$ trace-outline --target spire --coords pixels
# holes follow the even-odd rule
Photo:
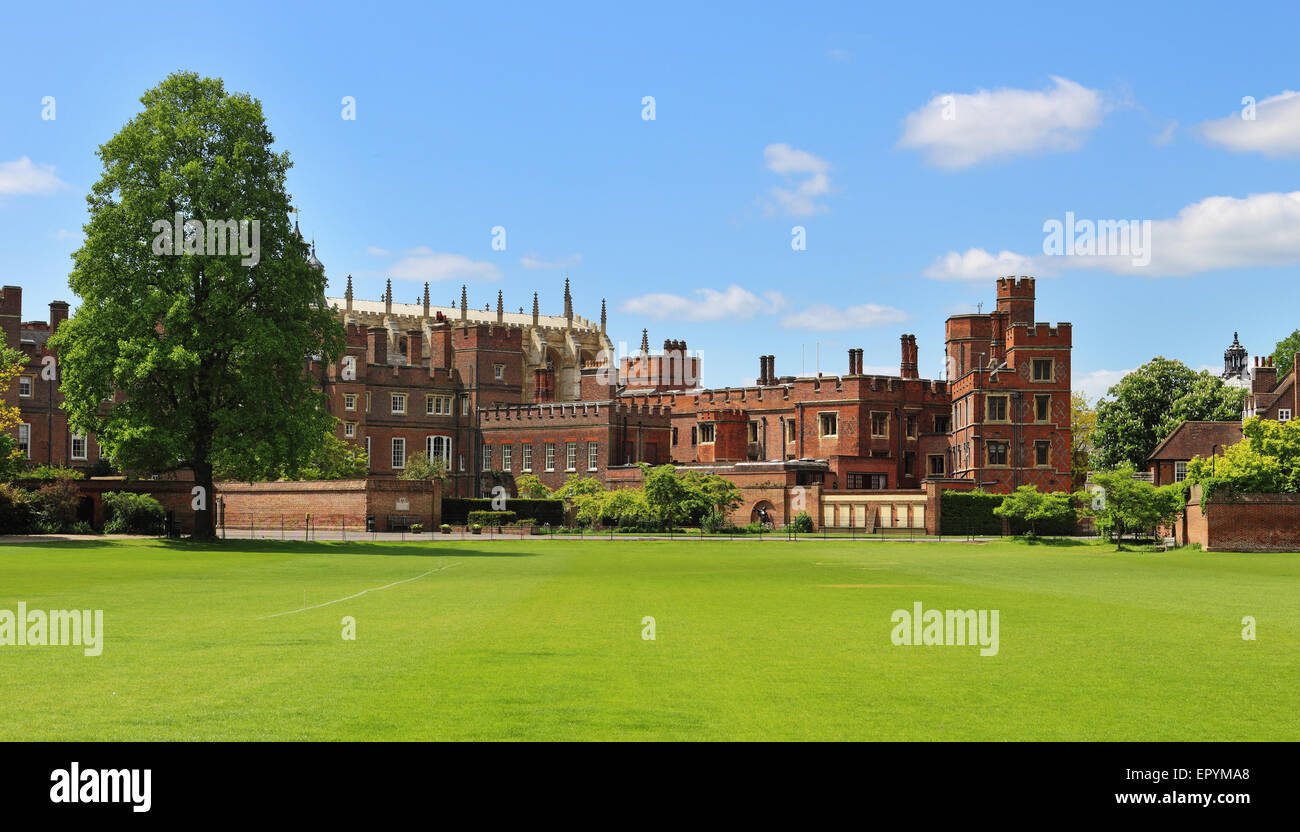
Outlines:
[[[430,307],[430,297],[429,284],[427,281],[424,285],[423,302],[423,317],[429,317]]]
[[[392,292],[391,279],[388,279],[386,283],[386,289],[384,297],[385,305],[385,314],[387,315],[391,314],[392,306]]]
[[[498,290],[497,310],[496,319],[499,324],[503,322],[504,307],[503,306],[503,294],[502,290]]]
[[[467,286],[462,285],[461,301],[460,308],[460,319],[463,321],[467,320]]]
[[[648,330],[643,328],[643,335],[641,345],[641,354],[648,354],[649,352]]]
[[[606,302],[604,298],[602,298],[601,306],[600,331],[603,335],[606,331],[606,325],[607,321],[606,316]]]
[[[571,327],[572,323],[573,315],[572,297],[570,291],[569,279],[566,276],[564,291],[564,316],[566,319],[566,325]]]
[[[345,293],[346,311],[352,311],[353,307],[353,289],[352,276],[348,274]]]
[[[532,324],[535,328],[539,323],[539,303],[538,294],[535,290],[534,295],[532,313]]]

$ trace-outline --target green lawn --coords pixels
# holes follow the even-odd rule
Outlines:
[[[103,654],[95,659],[72,647],[0,647],[0,740],[53,739],[1300,739],[1300,555],[1115,553],[1110,546],[820,541],[605,541],[539,540],[410,544],[230,542],[206,548],[188,544],[87,542],[0,545],[0,609],[103,608],[106,634]],[[895,647],[890,614],[917,601],[929,608],[1000,610],[1000,653],[982,658],[975,647]],[[447,568],[343,602],[286,616],[260,618],[411,579],[441,565]],[[1241,620],[1249,614],[1258,621],[1258,640],[1243,641]],[[656,617],[657,640],[642,640],[642,617]],[[356,617],[357,640],[342,639],[342,616]]]

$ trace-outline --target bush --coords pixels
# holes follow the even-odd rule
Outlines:
[[[106,534],[162,534],[164,529],[165,512],[161,504],[150,495],[127,492],[104,492],[103,499],[106,518],[104,528]]]
[[[67,467],[41,464],[23,473],[21,477],[29,479],[52,480],[70,479],[79,480],[84,478],[84,474],[79,470]]]
[[[730,524],[726,516],[722,513],[715,510],[706,513],[701,520],[700,526],[703,531],[709,533],[717,533],[726,530]]]
[[[518,519],[515,511],[471,511],[468,515],[469,524],[485,526],[498,526],[513,525]]]
[[[31,504],[35,514],[35,523],[38,530],[43,533],[61,533],[71,528],[76,521],[79,490],[71,479],[60,479],[41,487],[31,498]]]
[[[964,492],[946,491],[941,494],[941,534],[1001,535],[1003,531],[1002,520],[993,511],[1002,505],[1006,495],[977,491]],[[1037,534],[1050,536],[1069,535],[1075,532],[1077,521],[1076,513],[1072,509],[1063,520],[1052,522],[1038,521]],[[1010,519],[1009,524],[1010,534],[1022,535],[1029,531],[1029,523],[1019,519]]]
[[[510,498],[507,503],[509,510],[514,512],[519,519],[532,519],[539,523],[550,523],[557,526],[564,522],[564,502],[556,499],[540,499]],[[470,511],[493,511],[493,500],[489,498],[444,498],[442,502],[442,516],[446,522],[459,525],[467,523]]]
[[[813,520],[807,511],[799,511],[789,524],[792,531],[799,533],[811,533],[813,530]]]
[[[30,532],[33,528],[36,517],[31,494],[9,483],[0,483],[0,534],[25,534]]]

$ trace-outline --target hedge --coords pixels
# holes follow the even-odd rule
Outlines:
[[[468,512],[468,523],[473,524],[479,524],[485,526],[504,526],[516,524],[517,514],[513,511],[476,511]]]
[[[1003,531],[1003,519],[993,514],[993,509],[1001,505],[1006,495],[975,491],[968,492],[946,491],[940,495],[941,509],[940,523],[942,534],[951,535],[971,534],[980,535],[1001,535]],[[1039,522],[1037,531],[1040,536],[1074,535],[1077,527],[1077,518],[1072,516],[1064,522],[1055,523]],[[1019,535],[1029,531],[1028,524],[1018,520],[1011,520],[1009,533]]]
[[[562,500],[553,499],[508,498],[507,506],[520,520],[531,519],[540,525],[548,523],[554,526],[564,525],[564,504]],[[469,513],[475,511],[493,511],[493,500],[489,498],[444,498],[442,502],[442,521],[450,524],[463,525],[469,522]]]

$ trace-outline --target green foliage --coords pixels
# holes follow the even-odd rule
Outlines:
[[[646,522],[653,523],[657,522],[657,515],[650,507],[643,491],[635,488],[623,488],[580,497],[575,500],[577,522],[584,526],[603,526],[620,525],[625,521],[634,525],[642,525]]]
[[[552,490],[541,481],[535,474],[524,474],[516,478],[516,492],[519,498],[536,499],[544,499],[552,496]]]
[[[31,493],[9,483],[0,483],[0,534],[24,534],[31,531],[36,519],[36,513]]]
[[[473,525],[492,526],[500,526],[513,525],[519,520],[515,511],[484,511],[480,510],[468,512],[468,522]]]
[[[1222,455],[1205,458],[1195,458],[1188,463],[1186,485],[1198,484],[1202,485],[1202,504],[1212,496],[1228,496],[1239,493],[1300,493],[1300,419],[1284,423],[1252,417],[1243,426],[1244,440],[1226,448]]]
[[[553,527],[564,523],[564,504],[561,500],[547,499],[510,498],[508,502],[509,509],[520,519],[531,519],[540,524],[550,523]],[[467,523],[469,513],[475,511],[494,511],[491,498],[461,498],[447,497],[442,500],[442,517],[447,523],[460,525]]]
[[[1095,518],[1098,530],[1121,543],[1124,535],[1138,533],[1154,533],[1159,526],[1171,524],[1183,510],[1185,489],[1181,482],[1155,488],[1150,482],[1133,479],[1134,469],[1126,465],[1110,471],[1092,474],[1091,483],[1104,490],[1104,508],[1092,508],[1093,494],[1080,494],[1080,501]]]
[[[813,531],[814,526],[812,517],[805,511],[799,511],[790,522],[791,530],[797,533],[809,533]]]
[[[564,484],[553,492],[553,496],[560,499],[573,498],[601,493],[607,489],[599,479],[592,477],[584,477],[578,474],[569,474]]]
[[[98,150],[104,168],[87,199],[90,217],[68,283],[81,300],[76,316],[62,324],[49,343],[59,351],[64,407],[74,428],[91,432],[120,467],[161,472],[188,467],[211,495],[214,468],[242,481],[296,478],[334,428],[322,393],[303,367],[311,355],[330,362],[342,352],[343,328],[323,302],[326,275],[307,263],[307,247],[291,226],[285,181],[290,162],[287,153],[275,153],[260,103],[246,94],[228,94],[220,80],[177,72],[141,97],[144,108]],[[259,221],[258,263],[245,266],[239,254],[195,252],[160,253],[160,221],[175,222],[175,214],[196,222]],[[210,507],[196,514],[196,537],[213,536],[213,513]]]
[[[1045,511],[1030,520],[1028,507],[1023,515],[1018,508],[1010,509],[1003,508],[1008,499],[1027,493],[1026,488],[1036,491],[1033,486],[1021,486],[1014,495],[994,494],[978,490],[968,492],[946,491],[940,495],[941,514],[940,521],[942,534],[999,535],[1003,533],[1002,517],[1006,517],[1011,534],[1062,535],[1074,534],[1078,519],[1069,495],[1058,492],[1038,496],[1052,498],[1050,508],[1043,507],[1040,500],[1035,505],[1035,511]],[[1013,501],[1011,505],[1017,507],[1037,498],[1020,497],[1019,501]],[[1062,502],[1066,507],[1066,511],[1060,512]]]
[[[1300,328],[1281,341],[1277,342],[1272,357],[1273,363],[1277,370],[1278,379],[1284,378],[1291,370],[1295,354],[1300,352]]]
[[[22,476],[24,479],[41,480],[58,480],[63,479],[80,480],[86,476],[79,470],[64,466],[42,464],[25,471]]]
[[[161,534],[164,530],[165,513],[161,504],[152,495],[129,492],[105,492],[102,497],[106,518],[103,531],[108,534]]]
[[[717,533],[726,530],[730,525],[727,515],[715,510],[710,510],[701,520],[700,527],[703,532],[710,533]]]
[[[1083,393],[1075,391],[1071,395],[1071,465],[1072,483],[1083,483],[1090,468],[1090,460],[1095,449],[1093,437],[1096,428],[1097,412],[1096,408]]]
[[[406,467],[398,475],[398,479],[420,481],[445,480],[447,476],[445,460],[440,456],[429,457],[423,450],[408,457],[406,461]]]
[[[19,350],[0,343],[0,480],[6,481],[22,475],[25,464],[24,455],[17,447],[16,430],[22,420],[20,408],[7,404],[9,387],[27,362],[27,356]]]
[[[1158,357],[1125,376],[1107,392],[1108,397],[1097,404],[1096,428],[1092,436],[1095,447],[1093,466],[1103,470],[1126,464],[1141,470],[1156,446],[1184,420],[1222,421],[1239,419],[1246,390],[1225,385],[1221,379],[1205,371],[1195,372],[1179,361]]]
[[[1014,493],[1004,497],[1000,505],[993,508],[993,514],[1028,528],[1030,534],[1036,536],[1040,524],[1058,527],[1067,524],[1074,525],[1075,516],[1071,495],[1063,492],[1042,493],[1033,485],[1019,486]]]
[[[72,479],[65,478],[53,481],[43,486],[33,494],[32,503],[35,513],[36,528],[43,533],[61,533],[70,529],[76,522],[76,518],[79,490]]]

